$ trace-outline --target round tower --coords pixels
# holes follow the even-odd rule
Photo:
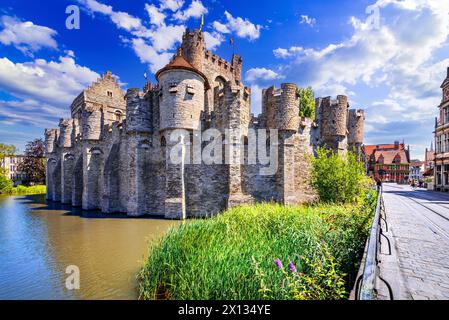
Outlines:
[[[187,60],[189,64],[199,71],[203,71],[203,61],[205,53],[205,40],[202,32],[196,29],[192,32],[187,28],[183,36],[182,45],[181,43],[182,53],[183,57]]]
[[[60,130],[59,143],[60,147],[68,148],[72,147],[72,136],[73,124],[72,120],[61,119],[59,123]]]
[[[99,140],[101,136],[102,116],[102,112],[100,108],[96,106],[91,105],[87,105],[83,113],[83,140]]]
[[[280,104],[278,110],[278,124],[277,126],[279,130],[292,131],[298,131],[299,129],[300,118],[299,117],[299,106],[300,102],[297,85],[292,83],[285,83],[281,85],[281,95]]]
[[[350,110],[349,112],[348,125],[349,134],[348,135],[348,143],[351,145],[359,145],[363,144],[364,132],[364,123],[365,119],[364,110]]]
[[[160,89],[159,95],[160,117],[160,130],[173,129],[200,129],[201,117],[205,107],[205,89],[209,87],[206,77],[198,70],[185,60],[179,50],[178,54],[172,62],[156,73],[156,77],[159,83]]]
[[[46,152],[47,154],[51,154],[55,152],[55,142],[57,138],[57,129],[45,129],[45,144]]]
[[[347,130],[348,108],[348,101],[347,96],[339,95],[336,101],[328,97],[322,99],[321,111],[322,135],[326,140],[330,138],[341,136],[341,137],[346,136]]]
[[[348,97],[343,95],[339,95],[338,97],[337,95],[337,104],[333,109],[331,123],[335,123],[335,128],[334,126],[335,133],[334,135],[342,136],[346,136],[347,132],[348,107],[349,109],[348,101]]]

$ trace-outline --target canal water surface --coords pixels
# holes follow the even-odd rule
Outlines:
[[[148,253],[148,243],[157,240],[172,226],[178,222],[154,219],[131,219],[121,215],[105,216],[99,213],[85,212],[64,206],[46,202],[43,195],[36,196],[6,197],[0,196],[0,299],[138,299],[138,283],[135,277]],[[80,289],[72,291],[66,289],[65,284],[67,276],[66,267],[76,265],[80,271]]]

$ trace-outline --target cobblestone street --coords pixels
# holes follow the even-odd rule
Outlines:
[[[393,290],[394,299],[412,299],[416,300],[437,299],[449,299],[449,194],[428,191],[419,189],[415,192],[408,186],[402,186],[394,184],[385,184],[384,189],[384,198],[389,231],[384,233],[391,241],[392,246],[391,255],[388,255],[388,245],[383,240],[380,269],[382,278],[390,284]],[[380,289],[381,296],[388,297],[387,291]]]

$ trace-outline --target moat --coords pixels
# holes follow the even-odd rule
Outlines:
[[[136,275],[148,253],[148,243],[155,240],[166,232],[169,228],[177,223],[172,221],[142,218],[138,219],[130,219],[120,215],[104,215],[94,212],[85,212],[64,206],[45,202],[45,194],[36,196],[0,197],[0,299],[138,299],[138,286]],[[68,291],[65,287],[65,279],[69,276],[65,272],[68,265],[77,265],[80,270],[80,290]]]

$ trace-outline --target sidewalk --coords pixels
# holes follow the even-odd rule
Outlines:
[[[392,287],[395,300],[410,300],[449,299],[449,220],[445,219],[449,216],[449,198],[447,194],[441,195],[437,193],[429,192],[423,190],[413,191],[408,186],[385,185],[384,190],[384,198],[389,231],[384,233],[391,240],[392,252],[389,256],[387,241],[382,238],[382,253],[380,257],[380,274]],[[379,281],[379,295],[381,299],[389,299],[389,294],[386,286]]]

